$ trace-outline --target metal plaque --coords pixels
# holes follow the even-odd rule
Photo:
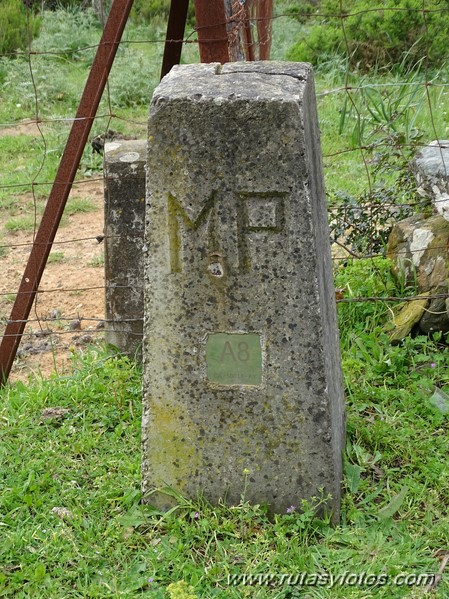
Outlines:
[[[207,380],[211,382],[224,385],[260,385],[262,381],[262,357],[261,338],[258,333],[212,333],[207,336],[206,347]]]

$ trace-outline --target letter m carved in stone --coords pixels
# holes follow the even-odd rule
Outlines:
[[[194,232],[198,230],[200,226],[206,223],[206,230],[210,228],[207,223],[209,213],[213,207],[215,199],[215,194],[213,192],[195,219],[190,217],[180,202],[171,194],[168,195],[168,226],[169,238],[170,260],[170,269],[172,273],[182,272],[182,251],[183,247],[182,230],[186,232]],[[211,231],[208,232],[210,237]],[[183,226],[181,229],[181,221]]]

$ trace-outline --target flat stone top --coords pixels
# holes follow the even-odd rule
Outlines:
[[[173,67],[169,74],[165,76],[154,93],[152,104],[152,109],[157,109],[158,103],[163,102],[165,98],[176,99],[186,99],[197,101],[213,99],[217,104],[224,100],[229,101],[250,100],[278,100],[288,102],[297,102],[301,90],[312,75],[312,67],[307,63],[294,63],[270,61],[248,62],[230,63],[223,65],[219,63],[184,65]]]
[[[436,176],[448,178],[449,176],[449,140],[440,140],[438,141],[433,141],[419,152],[414,161],[417,169],[425,176],[434,177]]]
[[[147,155],[147,141],[145,140],[119,140],[105,143],[104,152],[104,159],[107,164],[124,162],[130,163],[146,161]]]

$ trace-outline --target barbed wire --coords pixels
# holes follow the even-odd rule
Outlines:
[[[437,122],[436,100],[431,97],[431,90],[449,90],[449,84],[431,71],[427,56],[423,60],[423,69],[416,81],[400,81],[371,82],[362,77],[359,83],[353,81],[355,75],[350,71],[351,55],[350,45],[346,32],[347,20],[368,13],[385,12],[422,14],[424,22],[424,36],[427,42],[430,34],[427,19],[429,15],[449,12],[447,8],[425,8],[424,3],[422,8],[374,7],[352,12],[327,12],[319,9],[311,14],[305,11],[295,13],[294,18],[306,19],[310,24],[324,18],[340,20],[347,57],[347,66],[344,75],[344,84],[317,92],[318,101],[325,103],[328,97],[340,94],[350,102],[353,113],[353,122],[361,122],[368,117],[362,112],[358,99],[362,93],[372,90],[393,90],[397,88],[422,89],[424,95],[434,140],[442,139]],[[35,77],[36,68],[32,61],[39,57],[51,59],[65,57],[65,51],[38,51],[34,49],[29,35],[28,50],[0,54],[0,58],[17,58],[28,62],[34,99],[34,107],[26,124],[37,128],[36,137],[41,145],[42,158],[28,181],[0,182],[0,193],[16,192],[31,193],[34,224],[28,242],[0,242],[0,250],[32,247],[40,217],[38,194],[53,184],[52,180],[40,181],[49,149],[47,125],[65,127],[80,119],[71,116],[49,115],[42,111],[39,90],[40,82]],[[63,323],[69,323],[75,318],[86,323],[105,323],[105,328],[89,330],[89,334],[102,334],[116,330],[108,327],[110,322],[117,324],[141,322],[140,318],[106,320],[97,317],[65,314],[53,319],[40,313],[38,302],[43,295],[77,293],[84,293],[109,289],[143,289],[145,285],[110,285],[106,282],[96,285],[74,286],[37,289],[34,316],[25,320],[2,320],[2,322],[25,323],[29,326],[43,324],[53,320]],[[392,148],[388,142],[376,138],[376,132],[371,142],[352,143],[335,151],[327,151],[323,153],[324,160],[336,159],[352,153],[359,154],[363,167],[367,193],[372,194],[375,188],[370,160],[372,151],[377,153]],[[134,118],[115,105],[108,85],[104,97],[105,108],[92,119],[100,124],[105,134],[113,122],[120,121],[125,126],[146,127],[148,121]],[[336,303],[388,302],[399,303],[425,299],[430,300],[449,298],[449,294],[433,293],[424,296],[419,294],[403,296],[380,295],[336,298]],[[152,45],[162,48],[167,41],[190,46],[199,44],[197,34],[202,28],[193,28],[189,34],[180,39],[165,39],[164,35],[142,39],[123,39],[119,45],[124,48]],[[331,257],[335,264],[344,264],[361,259],[370,260],[385,256],[385,251],[364,253],[355,251],[344,239],[333,239],[348,255]],[[98,235],[78,236],[68,239],[59,239],[48,245],[57,246],[86,242],[91,242],[96,245],[120,238],[116,235],[105,235],[100,229]],[[418,197],[418,192],[414,199],[401,202],[386,201],[381,204],[384,210],[401,208],[426,209],[431,205],[429,197]],[[398,145],[398,150],[411,149],[415,152],[429,145],[421,140],[415,140],[407,145],[403,139]],[[102,173],[88,178],[78,178],[72,187],[80,188],[85,184],[103,183]],[[427,247],[396,249],[396,255],[408,257],[422,254]],[[0,122],[0,139],[7,129],[23,127],[24,121]],[[345,205],[348,213],[372,209],[374,205],[368,202],[363,205]],[[99,48],[100,43],[84,45],[76,50],[80,53],[88,53]],[[333,219],[333,210],[342,204],[329,193],[330,218]],[[272,15],[272,22],[292,17],[291,12]],[[432,204],[436,209],[441,204],[448,203],[448,198],[432,198]],[[8,298],[17,294],[17,288],[12,291],[0,291],[0,298]],[[432,246],[432,252],[447,251],[447,245]],[[50,333],[56,335],[74,334],[73,330],[63,330]],[[448,145],[440,142],[441,162],[445,164],[443,151]],[[142,235],[127,231],[126,238],[142,238]],[[107,219],[109,207],[105,199],[105,210]],[[36,336],[31,332],[25,332],[24,336]],[[232,24],[232,17],[223,24]],[[258,19],[252,18],[251,22],[254,26]],[[4,280],[6,287],[14,285]],[[349,219],[345,224],[351,226]],[[214,38],[213,42],[222,41]]]

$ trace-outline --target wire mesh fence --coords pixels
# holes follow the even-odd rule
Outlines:
[[[447,202],[445,138],[449,138],[449,81],[445,61],[444,23],[449,25],[449,9],[435,0],[403,4],[331,1],[276,2],[267,28],[267,15],[247,4],[246,20],[242,17],[245,1],[229,3],[226,22],[227,38],[232,58],[252,58],[251,49],[259,35],[261,57],[271,45],[271,60],[309,60],[314,64],[337,288],[336,301],[341,304],[381,302],[393,305],[419,300],[436,301],[449,297],[449,293],[438,285],[422,289],[418,283],[419,261],[429,244],[429,236],[411,236],[409,245],[397,246],[395,256],[386,249],[392,226],[407,218],[443,216]],[[101,37],[101,18],[87,7],[38,11],[27,5],[25,12],[26,49],[5,51],[0,56],[1,105],[0,110],[0,256],[2,279],[0,290],[0,323],[3,328],[10,319],[10,312],[84,85]],[[56,347],[65,350],[100,339],[112,328],[104,313],[105,280],[104,275],[105,218],[109,219],[108,202],[104,211],[103,143],[123,139],[145,139],[148,108],[153,90],[158,83],[166,35],[166,15],[148,14],[143,18],[136,10],[128,22],[97,114],[93,120],[90,142],[85,149],[71,194],[25,331],[20,355],[52,353]],[[417,172],[410,167],[417,154],[435,140],[441,164],[438,190],[417,181]],[[361,261],[369,261],[378,285],[357,291],[345,282],[345,268]],[[198,30],[190,13],[183,43],[183,62],[199,62]],[[388,253],[398,262],[402,256],[410,266],[408,274],[398,275],[394,286],[384,259]],[[437,240],[432,243],[430,260],[448,256],[448,236],[431,233]],[[445,281],[446,265],[440,283]]]

